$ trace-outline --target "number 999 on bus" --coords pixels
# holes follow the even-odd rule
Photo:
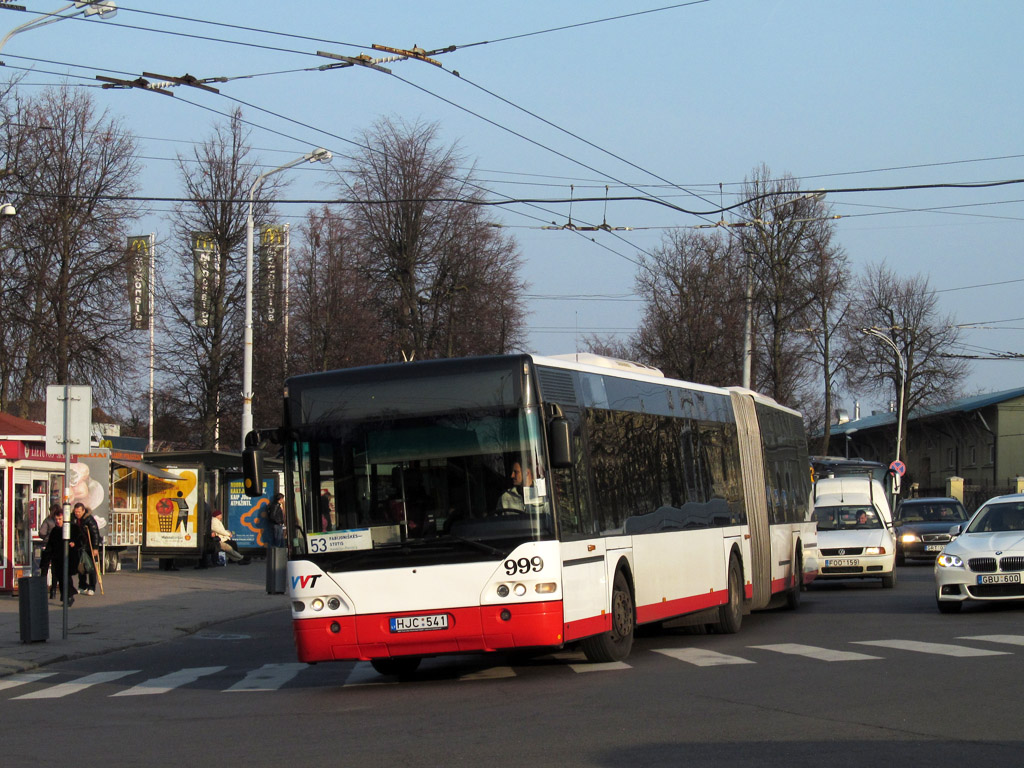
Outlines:
[[[537,555],[531,558],[524,557],[516,559],[508,559],[503,564],[507,575],[526,574],[533,572],[540,572],[543,568],[543,559]]]

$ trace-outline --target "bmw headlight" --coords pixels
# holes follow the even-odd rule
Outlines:
[[[938,556],[936,560],[936,566],[950,568],[963,568],[963,562],[961,558],[957,556],[943,553]]]

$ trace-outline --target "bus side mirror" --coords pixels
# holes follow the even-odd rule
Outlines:
[[[573,467],[571,451],[570,429],[568,419],[557,417],[550,420],[548,427],[549,457],[552,468],[557,469],[564,469]]]
[[[248,446],[243,449],[242,457],[244,484],[244,493],[250,497],[258,497],[263,495],[263,452],[254,446]]]

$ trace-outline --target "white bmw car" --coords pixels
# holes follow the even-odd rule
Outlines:
[[[934,568],[938,610],[943,613],[955,613],[969,600],[982,601],[1024,600],[1024,493],[997,497],[985,502],[966,525],[951,527],[951,533],[959,534],[936,559]]]

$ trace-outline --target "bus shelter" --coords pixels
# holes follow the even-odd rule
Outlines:
[[[156,557],[170,566],[176,558],[198,559],[212,549],[210,522],[213,510],[221,510],[225,527],[233,533],[238,548],[244,553],[259,553],[269,544],[265,521],[270,502],[280,486],[280,473],[268,472],[261,497],[251,498],[244,493],[241,453],[218,451],[173,451],[146,453],[143,460],[147,465],[156,466],[173,477],[167,478],[148,475],[145,490],[144,514],[142,522],[142,554]]]

